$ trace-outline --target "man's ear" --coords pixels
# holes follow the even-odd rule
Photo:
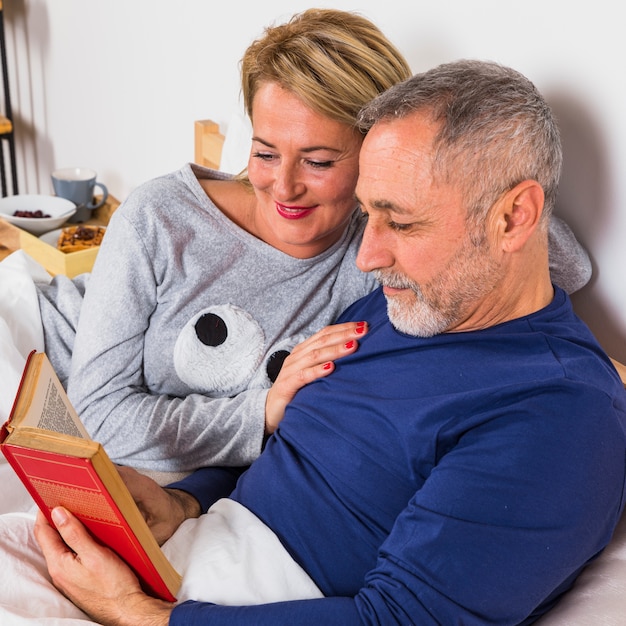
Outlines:
[[[528,239],[537,229],[544,208],[544,191],[540,184],[533,180],[524,180],[511,189],[500,199],[497,210],[500,229],[499,235],[502,243],[502,249],[509,252],[515,251],[524,245]]]

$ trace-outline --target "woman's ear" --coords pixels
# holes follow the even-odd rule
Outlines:
[[[524,180],[511,189],[501,198],[497,209],[499,216],[498,222],[501,226],[500,238],[502,242],[503,250],[510,252],[518,249],[524,245],[528,239],[537,229],[544,208],[544,191],[540,184],[533,180]]]

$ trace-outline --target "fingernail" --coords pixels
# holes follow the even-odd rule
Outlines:
[[[358,324],[355,330],[355,332],[358,334],[363,334],[365,331],[365,329],[364,325],[359,326]]]
[[[62,507],[56,507],[51,511],[51,516],[53,521],[56,526],[60,526],[64,524],[68,521],[67,511]]]
[[[332,363],[328,362],[323,365],[323,369],[326,370],[327,370],[331,369],[332,365]]]
[[[366,323],[365,321],[360,321],[358,322],[357,322],[356,326],[359,327],[364,327]]]
[[[354,347],[355,343],[352,339],[344,344],[344,348],[346,349],[350,349]]]

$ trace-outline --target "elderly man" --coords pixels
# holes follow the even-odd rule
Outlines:
[[[362,148],[357,196],[369,220],[358,259],[360,269],[376,273],[382,288],[348,308],[340,321],[367,320],[368,328],[356,352],[337,361],[333,372],[299,391],[261,457],[239,478],[233,492],[215,505],[243,511],[278,538],[273,557],[300,569],[314,585],[295,600],[231,606],[212,596],[209,577],[203,603],[193,599],[176,606],[143,594],[134,576],[118,559],[92,541],[78,521],[61,508],[54,512],[56,531],[39,518],[35,531],[54,583],[91,617],[105,624],[133,624],[528,624],[547,611],[593,558],[606,546],[623,509],[626,409],[625,392],[614,368],[585,325],[574,315],[568,296],[549,280],[547,225],[555,201],[562,160],[559,134],[549,107],[533,85],[516,71],[490,63],[463,61],[440,66],[394,87],[364,109],[361,119],[367,134]],[[160,539],[170,536],[183,519],[200,515],[215,499],[230,492],[228,471],[206,469],[167,490],[127,471],[129,483]],[[322,334],[309,351],[330,350]]]

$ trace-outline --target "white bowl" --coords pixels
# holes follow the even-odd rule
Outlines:
[[[57,228],[67,221],[76,211],[77,207],[74,202],[57,196],[34,194],[19,194],[0,198],[0,218],[35,235],[39,235]],[[34,212],[39,210],[51,217],[18,217],[13,214],[17,211],[27,211]]]

